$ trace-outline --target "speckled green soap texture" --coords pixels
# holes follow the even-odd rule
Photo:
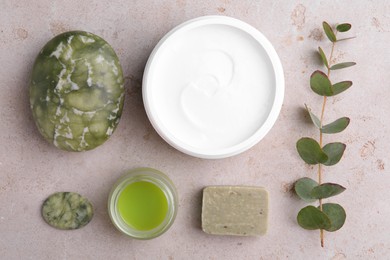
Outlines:
[[[83,151],[90,150],[104,143],[113,133],[120,119],[124,100],[124,81],[121,66],[115,52],[107,42],[98,36],[87,32],[79,31],[73,31],[61,34],[55,37],[46,44],[40,52],[34,64],[30,86],[30,103],[34,119],[41,134],[50,142],[60,149],[71,151]]]
[[[203,231],[209,234],[218,235],[255,236],[266,234],[268,222],[268,193],[264,188],[247,186],[212,186],[204,188],[203,192],[202,213],[202,227]]]
[[[57,192],[48,197],[43,204],[42,209],[42,215],[45,221],[50,225],[56,228],[61,229],[77,229],[82,227],[89,223],[93,216],[93,207],[91,203],[84,197],[79,194],[71,192]]]

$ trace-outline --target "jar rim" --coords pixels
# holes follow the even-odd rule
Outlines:
[[[115,227],[124,234],[136,239],[146,240],[147,239],[151,239],[159,236],[166,232],[174,222],[177,212],[177,207],[178,201],[176,188],[167,175],[153,168],[143,167],[130,170],[121,176],[113,186],[109,194],[108,201],[108,212],[111,220]],[[164,220],[155,228],[148,230],[138,230],[127,224],[123,219],[119,212],[117,205],[119,196],[123,190],[130,184],[142,181],[149,182],[157,186],[164,194],[167,201],[168,209]]]

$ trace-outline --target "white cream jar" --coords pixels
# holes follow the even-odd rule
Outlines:
[[[152,124],[161,137],[178,150],[190,155],[202,158],[214,159],[232,156],[247,150],[261,140],[274,124],[280,111],[284,94],[284,79],[281,63],[271,43],[255,28],[239,20],[223,16],[205,16],[183,23],[172,30],[160,41],[153,51],[147,63],[143,80],[143,99],[147,114]]]

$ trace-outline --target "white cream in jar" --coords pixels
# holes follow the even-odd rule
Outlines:
[[[234,155],[248,149],[255,144],[269,131],[276,119],[281,107],[284,89],[283,74],[280,62],[272,46],[261,33],[247,24],[232,18],[220,16],[210,16],[199,18],[180,25],[165,36],[156,47],[149,60],[145,71],[143,85],[143,94],[146,111],[153,125],[159,134],[170,144],[181,151],[194,156],[205,158],[220,158]]]

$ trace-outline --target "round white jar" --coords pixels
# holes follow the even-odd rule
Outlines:
[[[239,20],[223,16],[205,16],[183,23],[172,30],[160,41],[153,51],[147,63],[143,80],[143,99],[147,114],[152,124],[161,137],[178,150],[196,157],[213,159],[233,156],[250,148],[262,139],[275,123],[280,111],[284,94],[284,79],[281,63],[271,43],[255,28]]]

